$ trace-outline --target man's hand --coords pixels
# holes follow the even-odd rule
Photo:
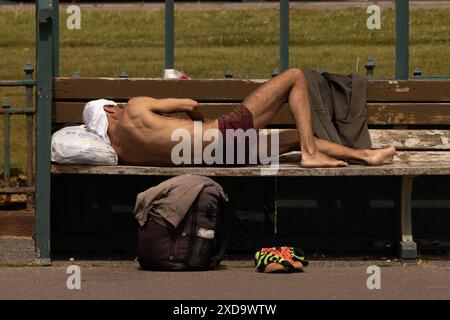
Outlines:
[[[197,101],[190,99],[186,99],[187,103],[187,108],[189,108],[185,111],[191,120],[196,121],[202,121],[202,123],[205,119],[203,114],[199,111],[198,110],[199,105]]]
[[[180,99],[180,101],[183,101],[186,105],[186,106],[189,110],[186,111],[196,110],[198,108],[199,104],[198,102],[192,99]]]

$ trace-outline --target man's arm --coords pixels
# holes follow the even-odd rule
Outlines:
[[[131,104],[139,105],[147,109],[156,113],[165,113],[186,112],[194,110],[197,108],[198,104],[197,102],[191,99],[179,99],[173,98],[161,99],[157,99],[149,97],[135,97],[130,99],[128,103]]]
[[[204,120],[203,115],[197,110],[198,106],[198,102],[194,100],[190,99],[180,99],[172,98],[160,99],[156,99],[149,97],[137,97],[130,99],[128,103],[131,104],[142,105],[150,111],[157,113],[164,114],[168,114],[178,112],[186,112],[189,117],[193,120]]]

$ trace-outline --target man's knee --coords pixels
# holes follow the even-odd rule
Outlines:
[[[304,73],[303,73],[302,69],[298,68],[291,68],[286,71],[289,75],[293,81],[294,83],[298,81],[305,81]]]

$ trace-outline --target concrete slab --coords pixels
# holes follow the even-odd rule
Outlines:
[[[35,249],[34,240],[30,237],[1,236],[0,239],[0,265],[24,265],[36,262],[35,261]]]

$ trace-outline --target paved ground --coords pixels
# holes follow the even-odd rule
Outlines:
[[[52,267],[30,267],[0,268],[0,299],[187,299],[201,300],[214,299],[256,299],[260,300],[281,299],[450,299],[450,260],[438,261],[419,261],[418,265],[403,265],[397,261],[313,261],[304,273],[292,274],[262,274],[255,271],[251,261],[225,261],[222,269],[208,272],[155,272],[141,271],[134,261],[63,261],[55,262]],[[68,275],[65,270],[71,263],[81,267],[81,290],[68,290],[66,286]],[[366,285],[368,277],[367,267],[372,264],[376,264],[381,267],[381,289],[369,290]]]

